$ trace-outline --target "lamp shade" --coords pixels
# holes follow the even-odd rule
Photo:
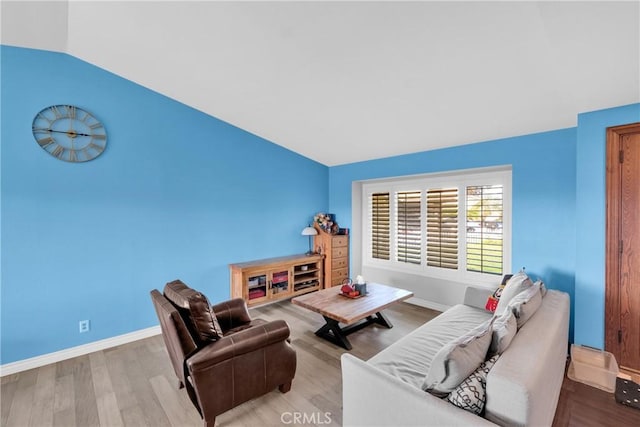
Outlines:
[[[301,234],[307,236],[311,236],[316,235],[318,234],[315,228],[308,226],[303,229]]]

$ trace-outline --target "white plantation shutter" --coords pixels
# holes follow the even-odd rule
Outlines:
[[[466,236],[467,270],[477,272],[493,274],[502,274],[503,266],[503,185],[490,185],[488,186],[469,186],[466,191],[467,219]]]
[[[512,175],[509,166],[499,169],[437,173],[419,176],[376,179],[362,183],[361,216],[362,226],[361,230],[362,268],[371,267],[390,271],[401,280],[407,273],[461,282],[495,284],[496,276],[504,273],[511,265],[511,223],[512,209],[511,189]]]
[[[386,193],[375,193],[370,196],[370,219],[371,241],[371,254],[372,258],[390,260],[390,196],[388,192]]]
[[[421,191],[413,191],[409,192],[396,192],[396,220],[397,224],[396,233],[396,259],[401,262],[415,264],[421,264]]]
[[[451,188],[449,189],[433,189],[427,191],[427,212],[426,216],[427,232],[427,236],[426,257],[428,266],[454,269],[458,268],[458,188]]]

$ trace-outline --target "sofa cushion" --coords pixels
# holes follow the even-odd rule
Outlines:
[[[215,341],[222,337],[223,333],[215,315],[205,295],[189,287],[179,280],[175,280],[166,284],[164,290],[165,295],[181,312],[186,323],[188,323],[196,337],[201,342],[206,342]]]
[[[481,414],[484,408],[486,400],[486,382],[487,376],[491,368],[495,363],[499,356],[495,355],[488,360],[481,363],[479,367],[457,387],[448,395],[447,400],[456,406],[479,415]]]
[[[446,344],[467,333],[480,324],[491,318],[491,314],[483,309],[460,304],[450,308],[380,352],[368,361],[371,365],[420,389],[428,372],[432,361],[437,352]]]
[[[542,297],[539,285],[532,285],[532,286],[515,296],[511,301],[508,307],[515,315],[517,322],[517,328],[520,329],[535,313],[541,305],[542,301]]]
[[[502,354],[507,349],[517,332],[517,320],[512,310],[507,310],[501,315],[496,317],[492,326],[492,338],[488,354],[490,356]]]
[[[439,397],[445,397],[452,391],[479,366],[485,359],[492,339],[492,325],[494,318],[491,318],[470,331],[442,347],[434,357],[422,387],[425,390]]]
[[[501,294],[495,313],[498,315],[502,314],[508,306],[511,299],[521,292],[533,285],[533,283],[524,271],[520,271],[510,278]]]

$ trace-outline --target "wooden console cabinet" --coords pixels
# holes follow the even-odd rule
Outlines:
[[[234,264],[230,264],[231,298],[242,298],[246,301],[248,306],[254,306],[292,297],[321,289],[323,282],[323,255],[305,255],[296,255],[258,260]]]
[[[349,278],[349,235],[333,235],[326,232],[316,225],[315,226],[318,233],[314,238],[314,247],[316,251],[320,250],[321,254],[325,256],[324,265],[324,288],[328,288],[334,286],[341,285],[344,279]]]

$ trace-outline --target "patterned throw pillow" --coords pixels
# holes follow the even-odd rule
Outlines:
[[[500,356],[496,355],[484,362],[455,389],[448,396],[447,400],[456,406],[473,413],[479,415],[483,412],[486,401],[486,378],[491,368]]]

